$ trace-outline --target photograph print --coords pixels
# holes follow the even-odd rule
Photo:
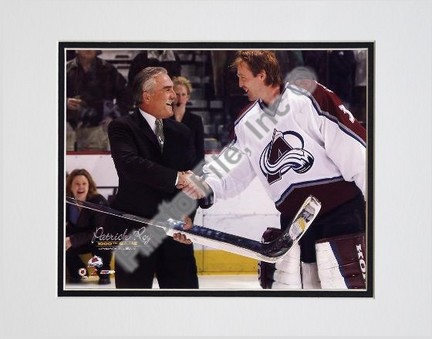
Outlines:
[[[63,41],[58,44],[59,169],[58,188],[58,296],[140,296],[357,297],[374,297],[373,214],[374,42],[178,43],[174,42],[130,43]]]

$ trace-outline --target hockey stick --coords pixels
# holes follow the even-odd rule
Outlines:
[[[75,205],[98,212],[147,225],[147,227],[153,227],[162,228],[169,237],[176,233],[182,233],[193,242],[206,246],[237,254],[258,260],[273,263],[285,256],[292,246],[297,243],[307,230],[317,215],[321,207],[321,203],[313,196],[309,196],[302,205],[290,224],[277,239],[268,243],[263,243],[250,239],[235,235],[196,225],[187,230],[183,229],[184,222],[178,220],[170,219],[164,222],[159,222],[134,215],[125,213],[109,207],[75,199],[70,197],[66,197],[66,202],[70,204]]]

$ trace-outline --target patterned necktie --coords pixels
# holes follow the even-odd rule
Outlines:
[[[164,140],[163,127],[163,123],[161,119],[156,119],[156,128],[155,133],[161,149],[162,152],[163,150]]]

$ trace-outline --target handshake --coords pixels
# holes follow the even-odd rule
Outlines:
[[[178,179],[177,183],[176,188],[182,190],[182,192],[192,199],[198,200],[198,203],[201,208],[209,208],[213,203],[213,192],[209,185],[205,181],[204,179],[196,175],[191,171],[187,171],[185,172],[178,172]]]

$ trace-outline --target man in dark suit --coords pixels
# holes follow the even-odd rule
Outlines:
[[[170,201],[180,192],[176,187],[181,187],[187,184],[187,173],[183,172],[193,168],[193,144],[188,127],[169,118],[173,115],[172,105],[175,98],[172,82],[165,69],[160,67],[147,67],[138,73],[133,84],[133,95],[137,107],[131,115],[118,118],[110,123],[108,131],[112,155],[119,179],[118,191],[112,203],[114,208],[147,218],[154,218],[160,210],[162,204]],[[163,237],[160,244],[146,256],[143,251],[135,255],[138,265],[135,269],[126,268],[119,260],[115,260],[115,280],[117,288],[152,288],[154,275],[156,276],[160,288],[198,288],[197,270],[192,244],[182,244],[169,237]],[[108,228],[119,235],[126,230],[130,232],[143,226],[132,222],[125,222],[115,218],[110,218]],[[163,123],[162,135],[158,132],[157,122],[161,119]]]

